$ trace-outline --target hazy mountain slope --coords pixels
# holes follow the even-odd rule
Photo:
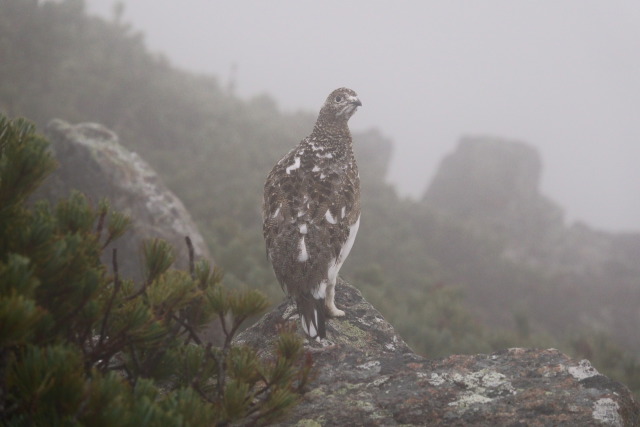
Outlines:
[[[0,109],[12,116],[24,115],[42,126],[55,116],[73,123],[88,121],[100,122],[118,133],[123,144],[139,153],[158,171],[169,188],[180,197],[205,236],[215,259],[226,271],[226,284],[263,289],[275,303],[283,296],[266,261],[261,233],[260,204],[264,179],[274,162],[311,131],[316,112],[282,113],[274,100],[265,95],[246,101],[225,90],[214,77],[197,75],[173,68],[166,59],[147,51],[142,37],[125,24],[86,16],[80,0],[48,3],[7,0],[0,15]],[[616,302],[605,287],[586,292],[577,275],[555,275],[543,266],[504,256],[506,234],[494,228],[439,210],[437,206],[401,199],[384,180],[393,143],[376,131],[353,135],[363,181],[363,214],[360,234],[343,272],[418,351],[434,356],[458,352],[478,352],[506,346],[560,346],[565,351],[593,352],[591,359],[614,361],[608,369],[630,378],[638,365],[610,342],[611,329],[623,323],[628,310],[616,311]],[[627,300],[637,297],[630,288]]]

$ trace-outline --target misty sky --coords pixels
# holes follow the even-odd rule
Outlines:
[[[462,135],[492,135],[528,142],[540,150],[544,164],[542,191],[565,207],[568,218],[611,230],[640,230],[640,0],[435,1],[297,1],[125,0],[124,18],[144,34],[150,50],[163,53],[178,67],[216,75],[226,85],[235,63],[236,92],[244,99],[267,92],[287,111],[302,109],[316,112],[331,89],[346,85],[359,93],[363,106],[350,122],[352,129],[360,130],[375,126],[394,141],[395,149],[390,179],[402,193],[420,197],[442,157],[453,150]],[[114,0],[87,0],[89,11],[110,17]]]

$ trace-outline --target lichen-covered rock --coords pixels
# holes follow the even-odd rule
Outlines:
[[[117,135],[102,125],[91,123],[73,125],[57,119],[50,122],[46,129],[46,135],[50,141],[56,158],[60,165],[41,187],[35,198],[46,198],[53,202],[67,197],[72,189],[80,190],[96,205],[101,198],[108,198],[113,209],[129,215],[132,220],[132,229],[105,250],[105,264],[111,265],[111,246],[117,247],[119,274],[125,278],[132,278],[140,282],[142,277],[140,248],[144,239],[163,238],[173,245],[176,257],[176,268],[188,268],[188,253],[184,236],[190,236],[197,257],[211,259],[208,249],[194,222],[182,203],[163,183],[154,170],[137,154],[129,151],[119,144]]]
[[[317,377],[304,399],[284,425],[437,425],[470,426],[633,426],[640,424],[640,407],[626,387],[599,374],[586,360],[575,361],[554,349],[540,350],[515,348],[488,355],[455,355],[443,359],[429,360],[415,354],[382,316],[352,286],[340,281],[337,288],[336,305],[346,311],[346,317],[328,320],[328,339],[320,343],[307,341],[307,349],[314,358]],[[280,326],[293,321],[303,337],[294,306],[287,300],[239,336],[234,341],[254,347],[263,358],[269,358]]]

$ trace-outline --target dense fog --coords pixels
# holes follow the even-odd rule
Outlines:
[[[629,1],[606,2],[577,0],[558,2],[551,0],[533,2],[489,1],[478,2],[446,1],[408,2],[401,5],[378,1],[303,3],[292,1],[262,2],[211,2],[203,0],[124,0],[120,18],[141,30],[150,48],[167,56],[173,63],[190,70],[216,75],[223,84],[231,83],[239,95],[247,99],[265,92],[275,98],[284,110],[316,110],[329,90],[342,86],[353,87],[361,96],[365,108],[351,123],[356,130],[375,126],[394,141],[394,155],[389,177],[402,194],[421,197],[438,164],[463,135],[488,135],[521,140],[539,148],[544,164],[542,190],[565,207],[568,221],[578,220],[609,230],[640,230],[640,123],[637,118],[640,107],[640,29],[640,3]],[[88,0],[88,11],[112,18],[115,0]]]
[[[172,197],[136,196],[136,203],[170,206],[165,200],[180,200],[198,230],[179,235],[198,233],[224,276],[224,287],[261,291],[273,305],[285,298],[265,254],[261,210],[265,178],[276,162],[312,130],[321,103],[330,91],[344,85],[356,90],[363,105],[350,121],[361,180],[362,223],[354,247],[340,273],[384,316],[415,351],[428,357],[485,353],[512,347],[557,348],[573,357],[589,359],[595,367],[640,393],[640,310],[640,215],[637,114],[640,95],[637,21],[640,6],[629,2],[438,2],[392,8],[390,3],[327,2],[317,5],[283,2],[230,4],[204,1],[127,1],[114,8],[113,0],[10,1],[0,3],[0,119],[24,117],[52,142],[60,167],[43,185],[59,186],[60,195],[80,186],[90,202],[105,197],[123,202],[119,209],[131,213],[131,203],[119,190],[100,195],[95,175],[110,183],[115,173],[129,186],[144,190],[146,180],[129,179],[136,168],[119,162],[103,168],[86,161],[64,166],[75,150],[57,147],[54,129],[87,128],[89,140],[106,136],[149,164]],[[90,152],[92,162],[113,151],[105,147]],[[165,216],[140,214],[137,222],[145,224]],[[10,232],[17,221],[0,223]],[[140,251],[139,245],[129,244],[132,254]],[[132,255],[133,268],[143,271]],[[146,239],[162,234],[151,230]]]

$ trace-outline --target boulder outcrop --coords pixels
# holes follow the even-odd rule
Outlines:
[[[560,227],[563,223],[563,213],[561,208],[538,192],[542,170],[542,161],[536,149],[522,142],[490,137],[465,137],[459,143],[455,151],[444,158],[422,200],[427,203],[464,219],[470,218],[487,222],[505,229],[512,233],[521,234],[532,229]]]
[[[604,426],[634,426],[640,424],[640,407],[627,387],[598,373],[587,360],[576,361],[554,349],[543,350],[514,348],[487,355],[456,355],[441,359],[429,360],[414,353],[377,310],[366,301],[357,289],[341,281],[337,287],[336,304],[346,311],[346,317],[328,320],[328,339],[321,343],[307,342],[307,349],[314,359],[317,376],[301,403],[283,425],[315,426],[324,425],[385,425],[520,426]],[[253,326],[239,335],[235,341],[255,348],[263,358],[269,358],[280,326],[293,321],[302,335],[294,305],[287,299]]]
[[[193,244],[196,257],[211,259],[208,249],[194,222],[182,203],[163,183],[155,171],[139,156],[120,145],[116,134],[102,125],[93,123],[82,123],[75,126],[57,119],[50,122],[45,131],[59,165],[58,169],[45,181],[34,198],[45,198],[53,202],[68,196],[72,189],[81,191],[96,205],[101,198],[108,198],[113,209],[127,214],[132,219],[132,227],[128,232],[105,250],[105,264],[111,265],[111,247],[118,247],[118,263],[121,276],[141,281],[143,276],[140,249],[144,239],[161,238],[172,244],[176,257],[176,268],[188,268],[188,252],[185,242],[185,236],[189,236]]]

